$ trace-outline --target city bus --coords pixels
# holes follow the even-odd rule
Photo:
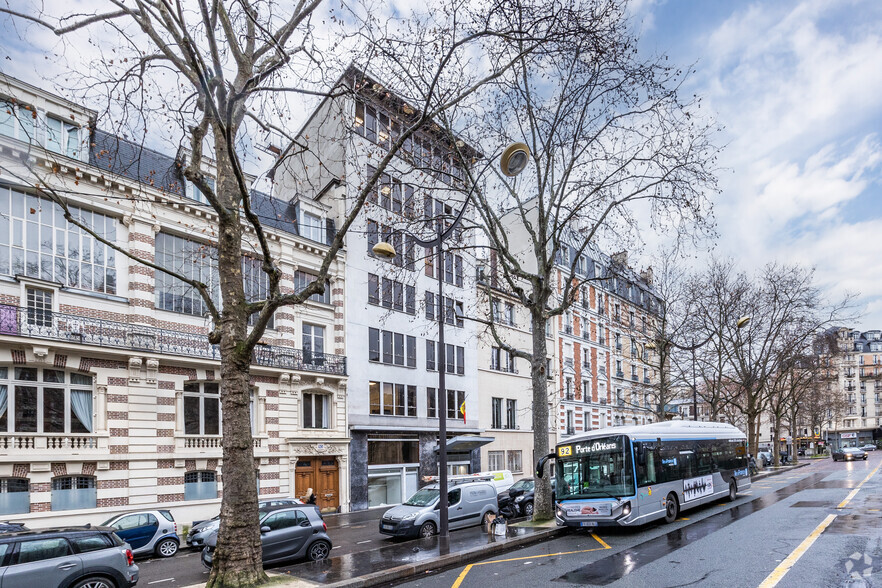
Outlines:
[[[612,427],[572,437],[558,444],[555,452],[538,460],[536,475],[542,478],[547,460],[555,459],[556,493],[555,518],[559,526],[591,527],[606,526],[638,526],[662,518],[669,523],[675,521],[682,511],[726,497],[734,501],[738,493],[751,487],[746,436],[735,426],[723,423],[687,421],[667,421],[648,425]]]

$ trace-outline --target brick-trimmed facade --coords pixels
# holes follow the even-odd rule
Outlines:
[[[0,305],[27,307],[25,288],[51,289],[58,319],[52,326],[60,331],[47,339],[0,333],[0,365],[62,370],[69,384],[74,374],[92,378],[92,433],[41,434],[0,431],[17,441],[0,450],[0,477],[27,478],[30,491],[30,513],[0,513],[35,527],[96,522],[94,511],[52,511],[53,479],[68,476],[93,478],[102,520],[115,511],[164,505],[182,522],[216,515],[223,492],[223,463],[220,436],[189,433],[184,411],[185,383],[192,381],[218,381],[221,363],[197,343],[210,332],[205,317],[163,310],[155,271],[118,254],[115,258],[115,291],[93,292],[84,287],[60,289],[57,282],[3,275],[0,281]],[[191,226],[190,237],[209,233],[211,215],[192,213],[200,205],[182,197],[179,190],[162,191],[126,175],[128,171],[109,169],[113,158],[106,154],[89,161],[87,152],[77,166],[64,165],[53,177],[61,193],[76,192],[79,206],[102,214],[115,224],[116,244],[140,259],[156,260],[157,232],[180,234],[180,226]],[[300,394],[305,387],[332,395],[345,414],[345,374],[257,366],[252,366],[255,453],[261,496],[295,495],[293,447],[315,443],[316,432],[301,430]],[[301,348],[304,322],[326,327],[326,352],[346,353],[343,345],[329,343],[338,320],[332,306],[311,302],[276,313],[274,330],[268,330],[262,342],[281,347]],[[282,287],[293,291],[295,269],[318,268],[322,248],[278,227],[266,226],[266,230],[283,274]],[[12,97],[21,103],[38,105],[40,112],[70,113],[65,119],[88,129],[95,114],[2,75],[4,92],[20,92]],[[216,472],[218,499],[186,501],[185,473],[195,471]],[[0,159],[26,177],[28,172],[17,160],[8,160],[10,138],[0,135]],[[349,492],[343,457],[341,461],[340,508],[349,509]],[[337,440],[346,439],[345,417],[334,431],[319,432]],[[32,152],[40,166],[56,157],[36,148]],[[22,198],[20,192],[0,176],[0,189]],[[160,154],[143,152],[155,161],[174,161]],[[334,296],[343,300],[343,280],[338,280]],[[331,271],[342,273],[344,252]],[[346,456],[345,443],[336,455]]]

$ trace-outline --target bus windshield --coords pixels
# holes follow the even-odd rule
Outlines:
[[[627,438],[623,436],[616,436],[588,440],[558,447],[556,464],[557,490],[557,500],[584,498],[615,498],[631,496],[635,493],[633,467],[630,456],[630,450]]]

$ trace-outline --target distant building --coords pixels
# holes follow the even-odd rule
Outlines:
[[[877,441],[882,437],[882,373],[882,331],[872,330],[863,332],[843,327],[834,331],[839,346],[838,353],[831,357],[829,385],[830,394],[838,399],[828,410],[825,432],[828,440],[834,447],[859,446]]]

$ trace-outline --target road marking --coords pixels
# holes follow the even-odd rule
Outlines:
[[[338,546],[340,545],[332,547],[332,549],[337,549],[342,547],[343,546]]]
[[[584,553],[608,549],[612,549],[609,545],[599,537],[593,533],[589,534],[603,547],[589,549],[540,555],[529,556],[479,562],[467,565],[452,585],[451,588],[459,588],[471,569],[476,566],[499,563],[503,563],[526,560],[532,560],[542,558],[567,555]],[[530,561],[524,564],[525,566],[534,562]]]
[[[791,554],[772,571],[760,585],[759,588],[772,588],[778,584],[781,580],[812,545],[824,531],[835,519],[837,515],[832,514],[827,516]],[[854,497],[865,483],[871,479],[882,467],[882,463],[863,479],[836,508],[841,509],[845,507]]]
[[[161,583],[170,581],[174,581],[174,578],[167,578],[169,579],[165,579],[153,581],[146,583],[149,585]]]
[[[373,540],[364,540],[366,541],[362,541],[355,543],[358,545],[368,543],[372,541]]]
[[[691,519],[683,517],[676,520],[680,521],[687,521]]]

